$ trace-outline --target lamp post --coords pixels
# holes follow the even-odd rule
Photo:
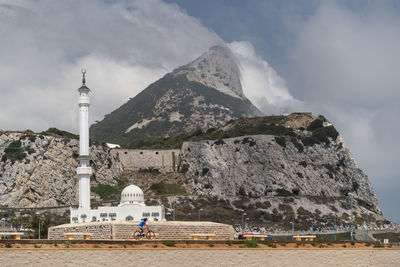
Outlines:
[[[248,213],[242,213],[242,235],[244,231],[243,232],[244,228],[244,216],[248,215],[246,214]]]
[[[349,197],[350,195],[351,209],[351,241],[353,241],[353,193],[349,192],[348,195]]]
[[[366,240],[367,242],[369,238],[368,233],[368,211],[369,210],[365,209],[366,215]]]
[[[176,201],[180,200],[179,199],[179,197],[176,197],[174,202],[173,203],[173,221],[177,220],[176,219]]]
[[[198,212],[198,221],[200,221],[200,212],[204,210],[201,208],[200,208]]]
[[[5,220],[7,219],[3,218],[1,219],[3,222],[3,230],[5,231],[6,230],[5,225]]]
[[[312,235],[314,235],[314,231],[313,224],[314,226],[314,221],[312,219],[312,228],[311,226]]]
[[[336,222],[336,215],[335,213],[334,224],[334,233],[335,231],[334,237],[335,242],[336,240],[337,227]]]
[[[38,223],[39,221],[38,228],[38,235],[39,241],[41,238],[41,233],[40,229],[41,231],[40,226],[40,217],[39,216],[40,212],[38,211],[34,214],[38,215]]]
[[[294,219],[293,217],[292,226],[292,238],[294,238]]]

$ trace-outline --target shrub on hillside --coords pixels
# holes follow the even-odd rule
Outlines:
[[[158,195],[182,195],[186,194],[186,191],[180,185],[176,184],[168,184],[164,183],[160,182],[162,183],[157,183],[150,186],[150,190],[151,190]]]

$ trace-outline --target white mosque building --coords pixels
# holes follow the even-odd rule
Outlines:
[[[85,83],[85,78],[86,70],[82,70],[83,77],[82,81],[82,85],[78,90],[80,94],[79,101],[79,136],[80,154],[79,158],[80,164],[77,170],[79,185],[79,206],[76,208],[70,207],[70,223],[106,221],[138,221],[142,218],[148,218],[149,221],[165,221],[165,211],[163,206],[146,206],[144,200],[144,195],[142,190],[137,186],[132,184],[123,189],[121,196],[121,203],[117,206],[102,206],[97,209],[91,209],[90,204],[90,178],[92,174],[92,168],[90,167],[89,144],[89,105],[90,107],[89,94],[90,90]]]

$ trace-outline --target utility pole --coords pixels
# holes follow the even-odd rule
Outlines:
[[[366,240],[367,242],[369,238],[368,231],[368,210],[366,210]]]
[[[351,206],[351,241],[353,241],[353,194],[351,192],[347,194],[350,196]]]
[[[177,220],[176,219],[176,203],[174,200],[173,205],[173,221]]]
[[[336,215],[335,213],[334,224],[334,233],[335,231],[334,237],[334,241],[336,241],[337,226],[336,221]]]
[[[37,210],[36,215],[38,215],[38,224],[39,222],[38,229],[38,235],[39,241],[41,238],[41,231],[40,227],[41,229],[40,224],[40,217],[39,216],[40,212],[38,211]]]
[[[244,229],[244,216],[248,215],[246,214],[248,213],[242,213],[242,229],[241,230],[243,231],[241,231],[243,235]]]
[[[312,235],[314,235],[314,228],[313,227],[314,221],[312,219],[312,226],[311,231],[312,229]]]
[[[204,210],[201,208],[200,208],[198,212],[198,221],[200,221],[200,212]]]
[[[294,219],[293,217],[292,226],[292,240],[294,237]]]
[[[173,204],[173,221],[177,220],[176,219],[176,203],[179,199],[179,197],[176,197],[172,204]]]

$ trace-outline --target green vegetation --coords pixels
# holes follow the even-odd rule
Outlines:
[[[307,167],[307,163],[304,161],[302,161],[298,164],[304,167],[305,169]]]
[[[150,190],[157,194],[158,195],[165,195],[163,196],[172,195],[185,195],[186,193],[186,192],[180,185],[176,184],[168,184],[164,183],[160,182],[162,183],[157,183],[150,186]]]
[[[277,194],[276,196],[284,197],[288,196],[292,196],[294,195],[290,192],[286,190],[281,188],[282,189],[278,189],[276,190]]]
[[[1,161],[6,162],[7,160],[11,160],[12,164],[13,162],[23,160],[26,156],[25,149],[21,146],[21,142],[20,139],[9,144],[5,150],[4,149],[5,154],[2,156]],[[32,149],[28,150],[31,151],[31,150]]]
[[[388,239],[389,239],[390,242],[400,242],[400,233],[390,232],[386,233],[373,234],[373,237],[379,240]]]
[[[145,169],[140,169],[139,172],[142,173],[147,173],[158,174],[160,173],[159,169],[150,167]]]
[[[321,115],[316,118],[318,119],[316,119],[310,123],[311,124],[307,127],[307,131],[313,131],[317,129],[319,129],[323,127],[323,123],[327,120],[322,116]]]
[[[158,139],[166,135],[175,137],[185,132],[186,123],[190,123],[189,119],[195,108],[191,104],[196,97],[202,96],[204,100],[202,102],[207,105],[221,105],[229,109],[232,117],[238,118],[245,114],[258,114],[259,112],[248,100],[244,100],[229,96],[214,89],[197,82],[188,81],[185,76],[164,75],[164,77],[150,85],[136,96],[110,114],[105,115],[105,118],[101,122],[97,122],[90,127],[91,139],[101,142],[109,142],[121,144],[125,147],[136,148],[158,148],[162,147],[166,148],[179,147],[183,140],[189,138],[190,134],[184,134],[174,140]],[[132,124],[153,117],[154,108],[158,100],[166,94],[172,88],[174,88],[174,94],[180,95],[179,99],[172,98],[175,104],[171,112],[178,112],[183,115],[182,122],[177,121],[169,122],[169,112],[161,113],[162,120],[155,120],[142,129],[134,129],[128,133],[124,133]],[[207,112],[214,112],[216,116],[227,113],[226,111],[210,108]],[[219,135],[211,132],[201,133],[201,135]],[[200,135],[200,130],[195,135]],[[211,138],[216,141],[219,138]],[[191,90],[189,95],[187,90]]]
[[[293,129],[278,124],[285,117],[281,116],[267,116],[269,117],[249,118],[236,120],[228,123],[228,130],[217,129],[211,128],[205,132],[197,130],[191,134],[185,133],[186,134],[181,134],[171,138],[165,138],[156,140],[152,139],[144,140],[138,140],[126,146],[130,148],[180,148],[183,142],[191,141],[212,140],[217,140],[216,145],[222,145],[222,139],[250,135],[257,135],[261,134],[276,135],[276,142],[284,147],[286,142],[284,137],[278,137],[283,135],[295,136]],[[241,143],[251,146],[256,144],[252,138],[244,137]],[[296,144],[299,150],[302,150],[302,145],[297,142]]]
[[[91,186],[91,191],[97,194],[101,197],[102,200],[108,200],[115,199],[115,196],[118,195],[119,191],[117,187],[115,187],[108,185],[99,184],[98,186]]]
[[[277,244],[272,242],[266,241],[263,243],[269,247],[274,248],[278,247],[275,245]]]
[[[162,244],[168,247],[175,247],[175,242],[173,241],[163,241]]]
[[[245,240],[245,242],[244,242],[246,246],[246,247],[251,248],[257,248],[258,246],[258,244],[256,240]]]
[[[384,244],[383,244],[379,242],[378,242],[374,244],[374,248],[384,248],[385,247]]]
[[[296,138],[291,138],[290,140],[293,144],[298,150],[299,153],[302,153],[304,150],[304,146],[299,142],[298,141]]]
[[[316,144],[324,143],[328,145],[330,144],[330,141],[328,137],[333,138],[331,139],[336,140],[339,134],[336,129],[332,125],[325,127],[324,128],[323,123],[327,120],[322,116],[320,115],[319,117],[312,122],[310,124],[307,128],[307,130],[312,132],[312,136],[308,136],[304,137],[301,138],[302,142],[305,146],[312,146]]]
[[[286,139],[284,137],[276,136],[274,139],[276,143],[280,145],[281,147],[285,148],[286,146]]]
[[[66,131],[60,130],[56,128],[50,128],[46,131],[41,132],[42,135],[47,135],[54,136],[63,137],[71,139],[79,139],[79,136],[68,132]]]

